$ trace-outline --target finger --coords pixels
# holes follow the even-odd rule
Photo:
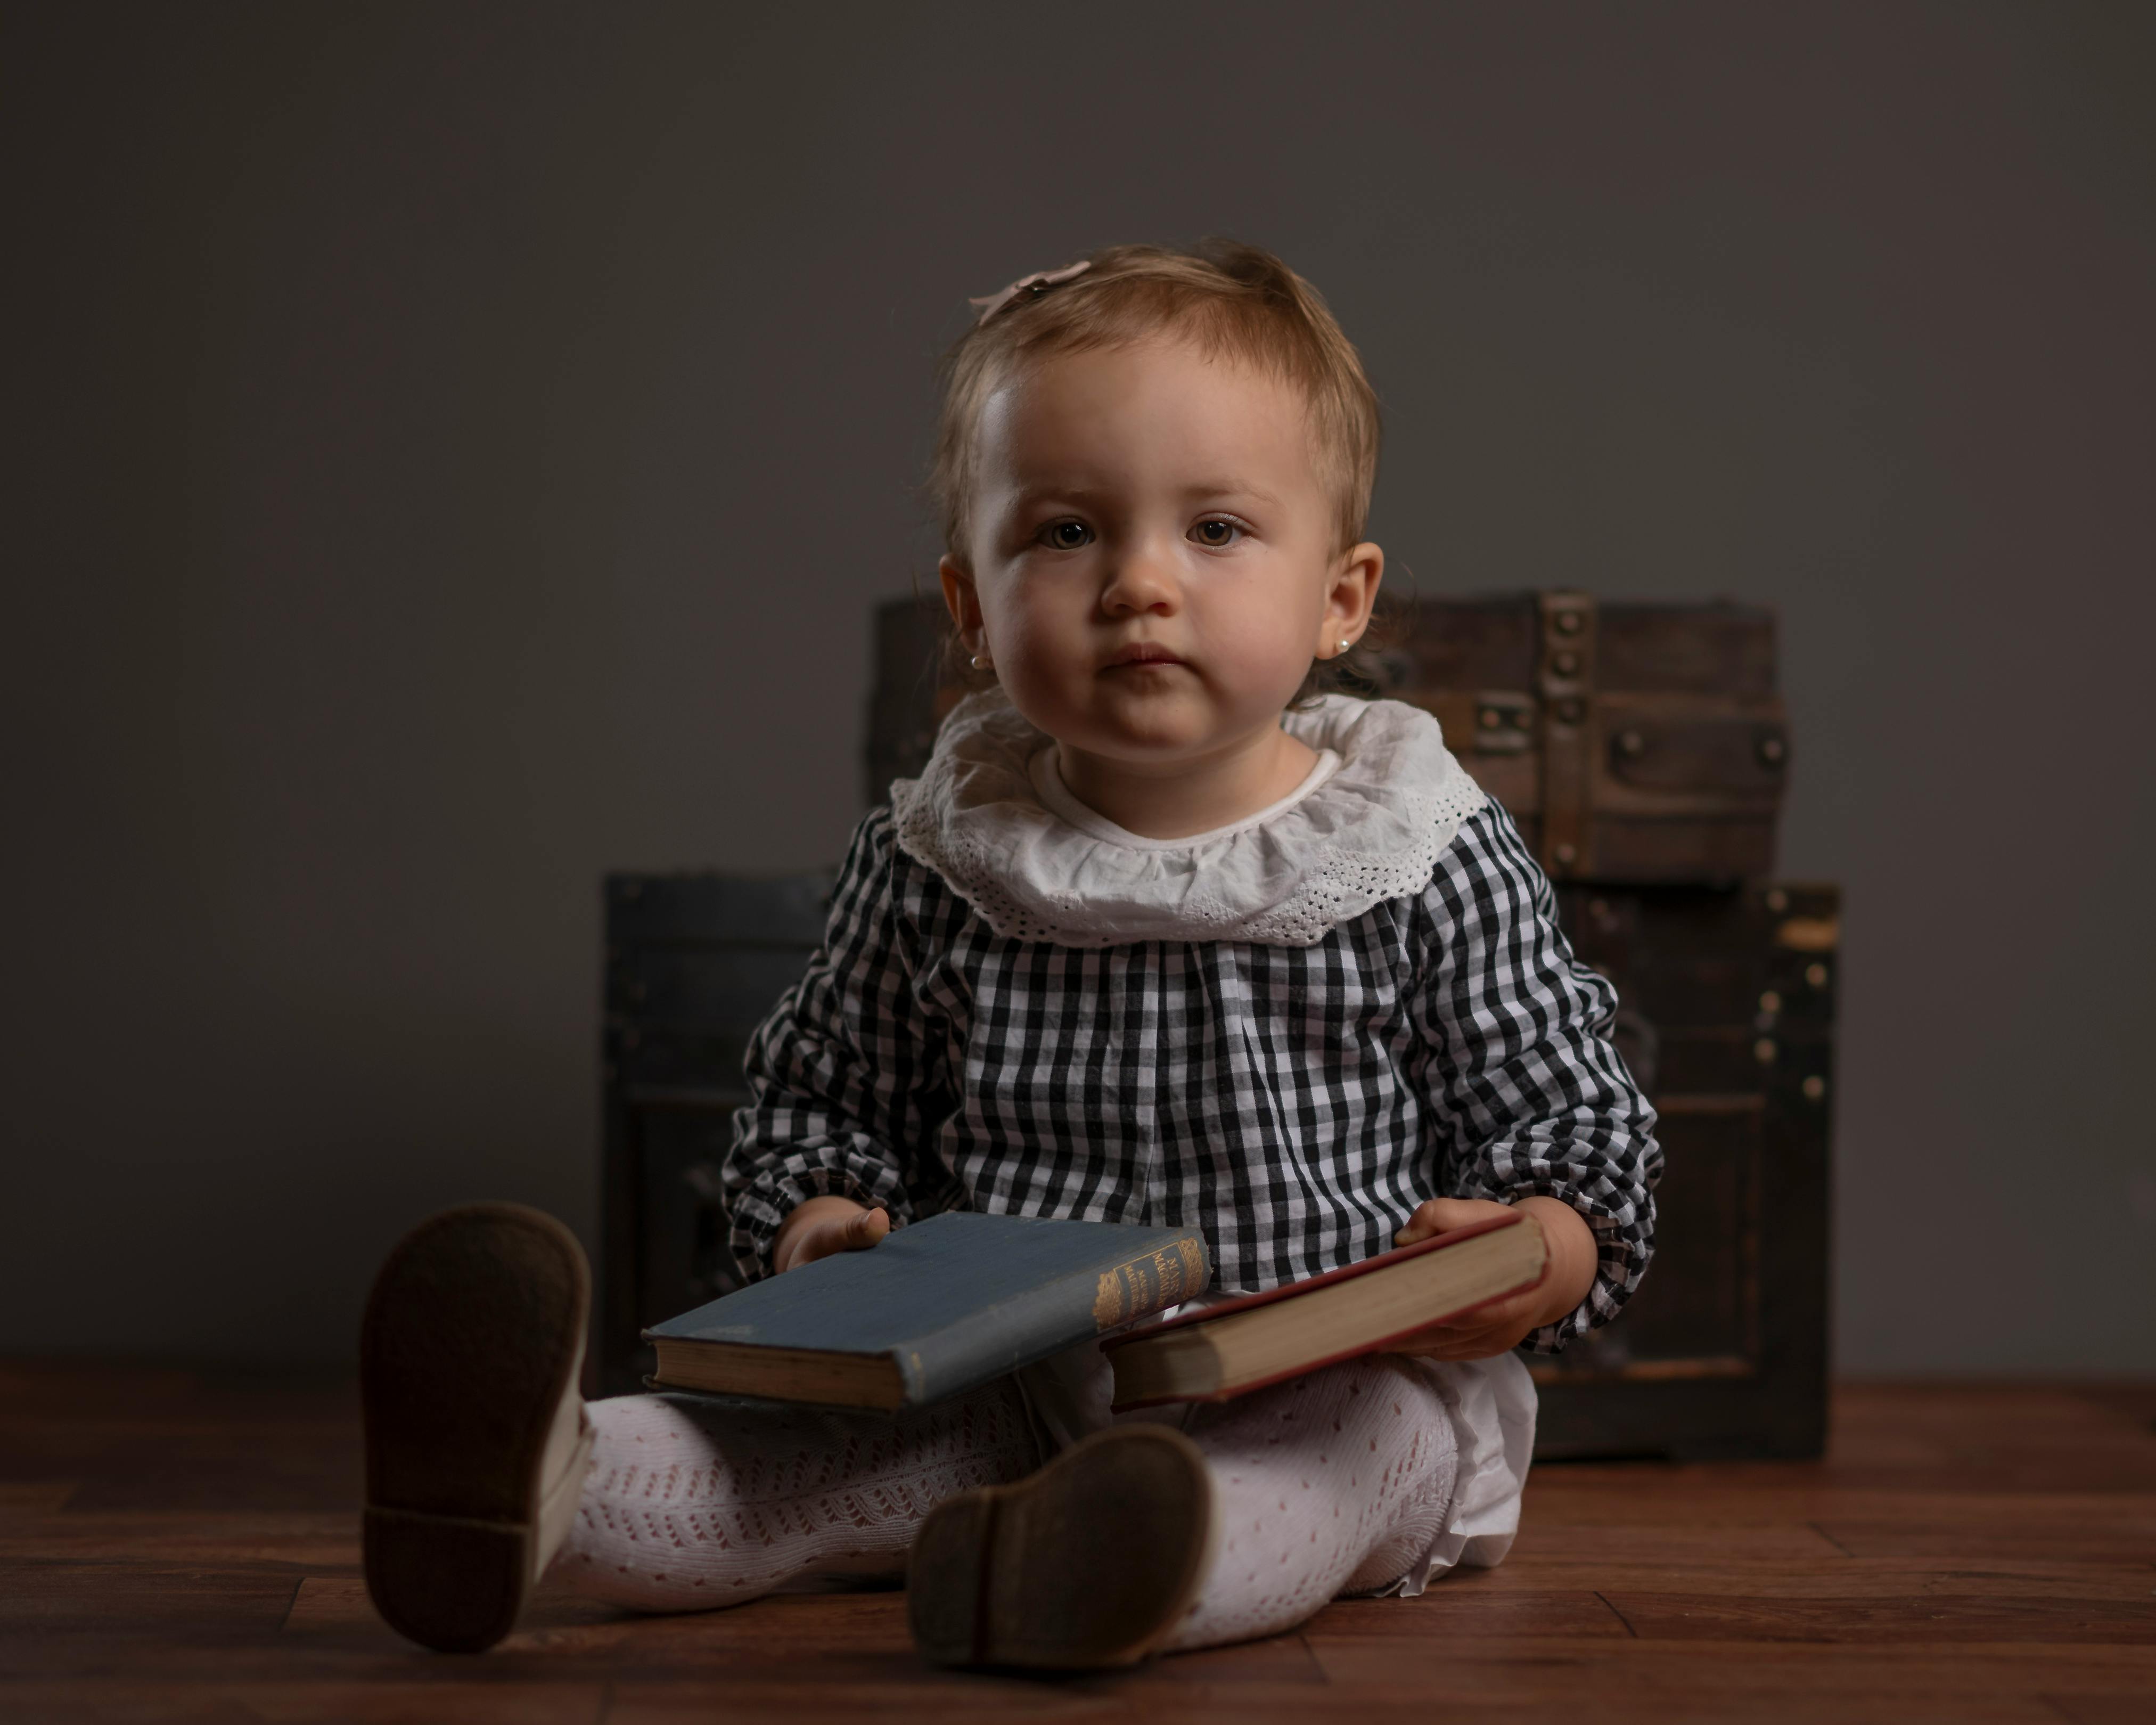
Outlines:
[[[1478,1199],[1437,1199],[1427,1200],[1417,1206],[1407,1223],[1395,1236],[1395,1244],[1406,1245],[1505,1213],[1507,1207],[1490,1200]]]
[[[1430,1200],[1418,1205],[1401,1230],[1395,1235],[1395,1244],[1409,1245],[1445,1231],[1450,1224],[1447,1220],[1449,1200]]]
[[[1403,1245],[1414,1243],[1439,1231],[1439,1227],[1429,1214],[1432,1208],[1432,1204],[1426,1203],[1417,1207],[1403,1226],[1394,1235],[1394,1244]]]
[[[887,1212],[880,1207],[847,1219],[839,1245],[847,1250],[863,1250],[872,1247],[886,1236],[890,1230],[890,1222]]]
[[[1471,1353],[1464,1356],[1460,1351],[1481,1348],[1491,1339],[1510,1333],[1511,1327],[1493,1326],[1469,1328],[1453,1327],[1435,1327],[1418,1332],[1390,1345],[1392,1350],[1421,1354],[1435,1358],[1476,1357]]]
[[[1394,1347],[1431,1358],[1460,1359],[1487,1358],[1514,1348],[1536,1327],[1525,1316],[1507,1321],[1476,1325],[1430,1327]]]
[[[1525,1337],[1522,1335],[1496,1333],[1476,1338],[1428,1346],[1409,1350],[1414,1357],[1440,1362],[1460,1363],[1492,1358],[1513,1352]]]
[[[865,1214],[820,1218],[804,1229],[788,1268],[794,1268],[854,1248],[853,1231],[865,1218]],[[862,1241],[861,1245],[872,1245],[874,1241]]]
[[[1413,1332],[1401,1345],[1447,1345],[1462,1339],[1517,1330],[1522,1333],[1532,1327],[1533,1307],[1530,1296],[1520,1295],[1476,1309],[1450,1320],[1429,1325]]]
[[[795,1245],[788,1269],[798,1268],[821,1259],[843,1249],[842,1224],[819,1219],[805,1227]]]

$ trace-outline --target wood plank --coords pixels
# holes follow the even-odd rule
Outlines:
[[[1472,1573],[1440,1580],[1419,1598],[1339,1600],[1327,1606],[1312,1624],[1331,1636],[1454,1643],[1466,1638],[1560,1635],[1583,1640],[1625,1637],[1631,1632],[1590,1584],[1561,1589],[1490,1585],[1497,1571]]]
[[[2139,1692],[2073,1696],[2046,1693],[2042,1698],[2067,1725],[2147,1725],[2156,1707],[2156,1697],[2145,1690]]]
[[[1868,1592],[1815,1595],[1650,1593],[1617,1589],[1604,1596],[1642,1640],[1820,1640],[1843,1645],[1862,1641],[1939,1642],[1977,1640],[1984,1641],[2156,1644],[2156,1601],[1934,1591],[1892,1595]]]
[[[1836,1481],[1853,1485],[1912,1481],[1926,1473],[1958,1490],[2050,1491],[2070,1483],[2076,1491],[2156,1491],[2156,1431],[2116,1389],[2108,1395],[2072,1390],[2035,1390],[1995,1385],[1846,1386],[1838,1394],[1830,1467]]]
[[[927,1696],[874,1686],[834,1687],[818,1681],[717,1682],[698,1686],[626,1683],[614,1690],[604,1725],[862,1725],[863,1721],[995,1720],[1019,1716],[1074,1725],[1161,1717],[1137,1697],[1099,1691],[1087,1682],[957,1673]],[[1162,1704],[1176,1707],[1178,1719],[1222,1716],[1204,1704],[1212,1697],[1179,1697]]]
[[[1507,1574],[1551,1560],[1590,1563],[1659,1562],[1673,1563],[1724,1562],[1738,1553],[1755,1563],[1774,1564],[1847,1555],[1814,1523],[1802,1521],[1746,1525],[1738,1541],[1727,1526],[1566,1521],[1555,1512],[1543,1513],[1526,1515],[1511,1554],[1493,1574]]]
[[[1440,1579],[1426,1597],[1434,1598],[1470,1584],[1492,1593],[1537,1592],[1565,1585],[1609,1594],[1624,1591],[1697,1591],[1793,1599],[1904,1597],[1932,1591],[2001,1599],[2080,1599],[2156,1606],[2156,1574],[2146,1563],[2091,1563],[2055,1561],[1947,1567],[1922,1560],[1838,1558],[1761,1562],[1745,1553],[1709,1563],[1573,1563],[1548,1558],[1516,1569],[1511,1563],[1476,1575]]]
[[[1434,1635],[1421,1665],[1404,1666],[1397,1643],[1335,1633],[1330,1623],[1337,1605],[1306,1626],[1305,1635],[1332,1683],[1328,1696],[1352,1692],[1373,1706],[1406,1701],[1425,1691],[1430,1674],[1441,1672],[1448,1702],[1476,1708],[1568,1701],[1576,1707],[1589,1696],[1595,1712],[1627,1702],[1678,1707],[1705,1699],[1727,1717],[1752,1717],[1759,1705],[1801,1697],[1816,1717],[1842,1718],[1845,1707],[1877,1701],[1943,1711],[1999,1699],[2034,1703],[2039,1697],[2156,1696],[2156,1649],[2146,1645],[1997,1642],[1835,1644],[1812,1641],[1602,1640],[1584,1645],[1563,1638],[1526,1637],[1456,1644]]]
[[[223,1512],[59,1512],[11,1520],[0,1512],[0,1561],[40,1558],[80,1563],[91,1561],[183,1563],[235,1568],[275,1563],[316,1573],[343,1570],[357,1575],[361,1558],[358,1517],[352,1512],[243,1511]]]
[[[229,1645],[263,1642],[281,1623],[298,1585],[296,1578],[275,1573],[217,1570],[184,1565],[13,1561],[0,1564],[0,1676],[34,1676],[109,1671],[116,1663],[167,1645],[209,1656]]]
[[[1945,1522],[1977,1531],[1991,1523],[2025,1526],[2046,1520],[2060,1526],[2121,1521],[2145,1538],[2156,1532],[2156,1489],[2114,1491],[1932,1489],[1834,1485],[1817,1477],[1785,1477],[1779,1463],[1771,1473],[1747,1478],[1743,1471],[1758,1464],[1686,1464],[1669,1467],[1666,1476],[1550,1482],[1548,1469],[1530,1478],[1522,1509],[1523,1522],[1608,1526],[1749,1527],[1774,1525],[1826,1525],[1833,1522]]]
[[[3,1541],[13,1528],[35,1527],[61,1509],[75,1489],[76,1481],[64,1479],[0,1480],[0,1541]]]
[[[0,1716],[42,1725],[412,1725],[412,1721],[454,1720],[458,1725],[598,1725],[606,1716],[607,1695],[604,1685],[547,1681],[504,1683],[465,1676],[458,1680],[367,1683],[191,1681],[146,1682],[136,1677],[96,1676],[60,1682],[0,1684]],[[706,1697],[706,1719],[726,1717],[719,1697]]]
[[[0,1453],[0,1717],[59,1720],[512,1718],[561,1722],[974,1720],[1023,1712],[1076,1720],[1366,1721],[1373,1712],[1454,1711],[1516,1720],[1629,1722],[1952,1720],[1961,1725],[2107,1725],[2156,1716],[2156,1440],[2134,1396],[2048,1386],[1858,1386],[1838,1404],[1833,1448],[1825,1462],[1543,1466],[1530,1482],[1522,1535],[1505,1565],[1444,1579],[1420,1599],[1337,1601],[1298,1633],[1085,1678],[936,1671],[912,1654],[898,1591],[784,1595],[701,1615],[640,1616],[543,1587],[517,1634],[485,1659],[440,1658],[405,1644],[373,1615],[357,1571],[357,1434],[347,1386],[1,1365]]]
[[[2145,1513],[2107,1524],[2099,1515],[2036,1515],[2014,1522],[1971,1522],[1945,1516],[1855,1520],[1823,1519],[1820,1530],[1855,1557],[1925,1560],[1951,1566],[1972,1563],[2038,1562],[2051,1558],[2089,1563],[2148,1563],[2156,1553],[2156,1528]]]

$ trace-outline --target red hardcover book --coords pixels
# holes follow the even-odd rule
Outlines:
[[[1540,1227],[1531,1215],[1517,1213],[1453,1230],[1306,1280],[1229,1300],[1115,1339],[1104,1345],[1115,1372],[1114,1409],[1122,1409],[1179,1400],[1223,1401],[1343,1359],[1383,1350],[1414,1332],[1537,1286],[1547,1271],[1548,1250]]]

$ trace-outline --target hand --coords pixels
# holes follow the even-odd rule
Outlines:
[[[775,1273],[780,1273],[838,1252],[871,1248],[890,1232],[890,1218],[883,1208],[869,1209],[850,1199],[835,1195],[824,1195],[807,1199],[788,1216],[773,1243],[773,1259]]]
[[[1395,1245],[1406,1245],[1446,1231],[1519,1211],[1533,1215],[1542,1228],[1549,1254],[1544,1277],[1535,1287],[1466,1313],[1455,1322],[1432,1325],[1393,1344],[1390,1351],[1443,1360],[1468,1360],[1494,1357],[1512,1350],[1534,1330],[1563,1317],[1585,1298],[1599,1269],[1599,1253],[1593,1232],[1578,1212],[1557,1199],[1535,1194],[1512,1205],[1481,1199],[1434,1199],[1420,1204],[1395,1237]]]

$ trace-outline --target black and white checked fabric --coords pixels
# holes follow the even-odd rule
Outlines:
[[[768,1274],[770,1245],[785,1215],[809,1196],[831,1193],[887,1207],[898,1224],[947,1208],[1198,1227],[1209,1239],[1218,1291],[1255,1291],[1382,1252],[1416,1204],[1430,1197],[1559,1197],[1586,1217],[1599,1241],[1600,1276],[1582,1307],[1529,1339],[1546,1353],[1615,1315],[1645,1270],[1654,1240],[1655,1116],[1605,1039],[1616,999],[1608,982],[1575,961],[1556,925],[1550,886],[1495,802],[1466,822],[1421,894],[1383,902],[1311,947],[1155,941],[1087,950],[999,937],[938,875],[896,845],[887,809],[861,823],[841,871],[823,949],[753,1038],[746,1061],[753,1101],[738,1112],[726,1175],[736,1255],[747,1275]]]

